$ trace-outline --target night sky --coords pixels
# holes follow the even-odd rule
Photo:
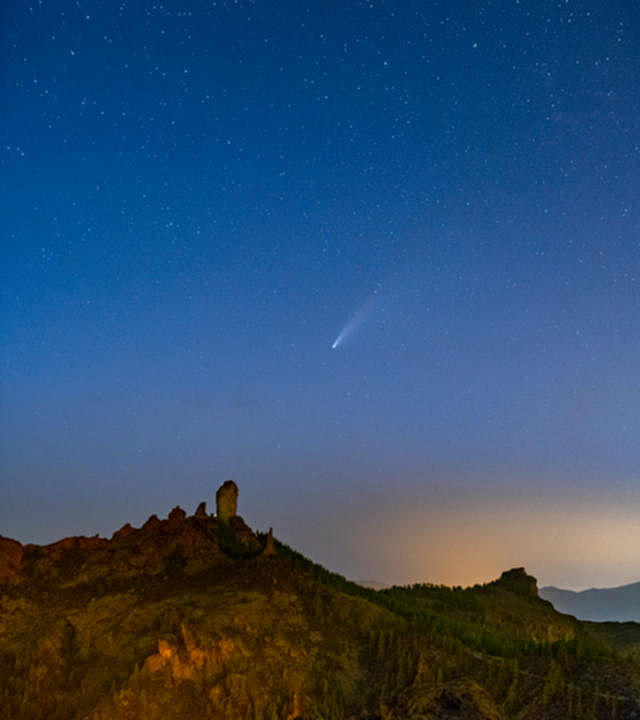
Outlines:
[[[448,2],[292,2],[7,0],[0,11],[2,255],[0,337],[0,534],[43,544],[71,534],[110,533],[179,504],[190,513],[228,477],[240,486],[240,512],[253,528],[266,529],[312,558],[355,579],[468,583],[489,580],[512,565],[523,565],[543,583],[577,588],[640,581],[640,5],[634,0]]]

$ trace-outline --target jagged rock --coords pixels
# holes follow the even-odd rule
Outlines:
[[[159,519],[156,514],[152,514],[144,524],[142,529],[147,530],[159,527],[161,523]]]
[[[169,530],[173,531],[182,523],[186,516],[186,514],[184,510],[178,506],[175,506],[172,510],[169,515],[167,521]]]
[[[238,488],[235,482],[228,480],[219,488],[216,494],[216,512],[217,516],[220,520],[227,521],[236,516],[237,512]]]
[[[198,506],[195,513],[195,517],[204,518],[208,517],[207,516],[206,507],[206,502],[202,501]]]
[[[120,540],[136,533],[136,529],[131,526],[130,523],[126,523],[126,524],[112,535],[112,540]]]

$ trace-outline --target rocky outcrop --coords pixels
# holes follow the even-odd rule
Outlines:
[[[537,583],[536,578],[527,574],[525,568],[520,567],[504,571],[496,582],[505,588],[517,594],[529,597],[538,597]]]
[[[231,520],[237,513],[238,487],[235,482],[228,480],[219,488],[216,494],[216,513],[219,520],[226,521]]]
[[[184,510],[177,505],[170,513],[168,517],[167,528],[170,531],[175,531],[184,520],[186,516],[186,514]]]
[[[218,516],[207,515],[205,502],[200,503],[194,516],[188,516],[180,506],[173,507],[166,520],[152,514],[140,529],[127,523],[108,539],[99,537],[70,537],[46,546],[26,545],[0,536],[0,585],[14,585],[26,578],[59,585],[64,588],[89,586],[96,582],[108,582],[116,575],[121,578],[138,575],[156,576],[176,572],[191,575],[218,564],[225,564],[235,559],[256,557],[264,551],[264,544],[237,513],[238,488],[234,482],[226,481],[216,493]],[[273,538],[267,541],[269,555],[273,550]]]
[[[126,524],[112,535],[112,540],[121,540],[136,533],[136,529],[132,527],[130,523],[126,523]]]
[[[147,520],[143,526],[143,529],[147,530],[148,529],[158,528],[161,522],[156,514],[152,514]]]

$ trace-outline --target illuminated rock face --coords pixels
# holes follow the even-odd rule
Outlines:
[[[217,516],[220,520],[227,521],[237,515],[237,508],[238,488],[234,481],[228,480],[219,488],[216,494],[216,512]]]

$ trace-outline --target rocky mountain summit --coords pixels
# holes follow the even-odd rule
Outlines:
[[[80,587],[97,580],[117,577],[120,581],[141,575],[156,575],[178,567],[188,576],[214,564],[229,562],[231,557],[255,557],[264,552],[272,553],[272,548],[267,549],[268,536],[260,536],[253,532],[237,513],[238,487],[233,481],[227,481],[216,492],[216,515],[207,515],[205,502],[200,503],[194,515],[189,517],[179,506],[173,508],[166,519],[161,520],[155,515],[150,516],[141,528],[135,528],[127,523],[108,539],[97,537],[70,537],[46,546],[22,545],[16,541],[0,536],[0,583],[15,585],[23,583],[55,583],[59,588]]]
[[[126,524],[110,538],[73,537],[45,546],[26,545],[0,537],[0,716],[17,720],[169,720],[198,717],[220,720],[418,720],[441,718],[476,720],[566,718],[631,720],[640,717],[639,626],[625,627],[624,637],[603,625],[586,624],[559,613],[537,595],[536,581],[522,567],[507,571],[497,581],[465,589],[424,584],[376,591],[350,582],[303,557],[267,533],[255,533],[237,513],[238,486],[229,480],[216,493],[216,514],[208,514],[205,502],[190,516],[176,506],[164,520],[152,515],[140,529]]]

